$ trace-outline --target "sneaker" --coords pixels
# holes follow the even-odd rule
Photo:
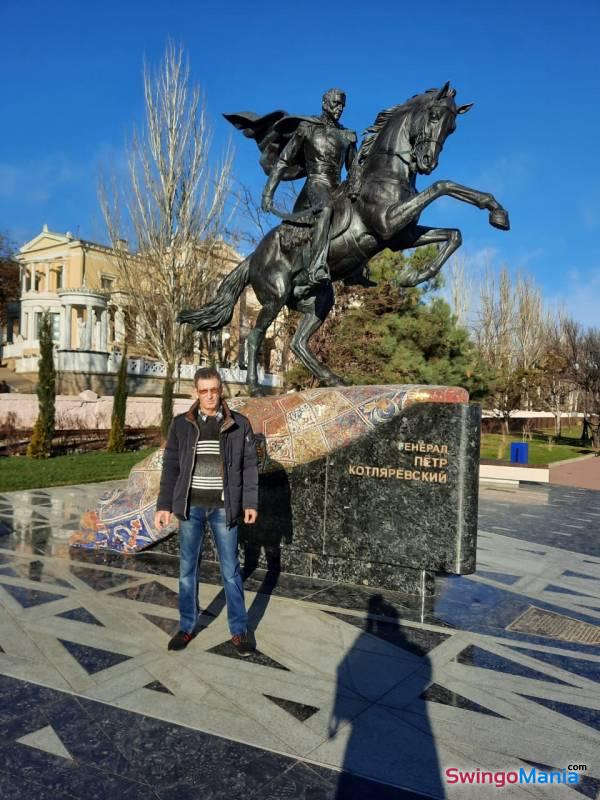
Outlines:
[[[170,639],[168,646],[168,650],[172,650],[177,651],[185,649],[191,640],[194,638],[192,634],[181,630],[180,630]]]
[[[236,634],[231,637],[231,642],[240,656],[245,657],[250,656],[255,650],[255,646],[252,635],[247,632],[240,634]]]

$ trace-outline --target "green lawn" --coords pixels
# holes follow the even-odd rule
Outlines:
[[[582,429],[578,428],[564,429],[561,437],[556,439],[551,429],[543,432],[538,430],[533,432],[531,440],[524,439],[529,444],[529,464],[550,464],[554,462],[577,457],[592,452],[591,447],[582,447],[579,441]],[[480,454],[483,459],[510,461],[510,442],[520,442],[524,440],[518,433],[505,436],[499,434],[482,434]]]
[[[120,454],[111,454],[104,452],[98,452],[60,456],[48,459],[36,460],[21,456],[0,457],[0,491],[9,491],[88,483],[126,478],[134,465],[152,453],[155,448]]]

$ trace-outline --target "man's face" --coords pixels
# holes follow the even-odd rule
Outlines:
[[[337,93],[325,99],[323,103],[323,109],[335,122],[339,121],[345,106],[345,99],[343,95],[339,93]]]
[[[215,415],[220,405],[222,393],[222,386],[217,378],[212,378],[208,379],[198,379],[196,387],[196,394],[200,403],[200,409],[204,414]]]

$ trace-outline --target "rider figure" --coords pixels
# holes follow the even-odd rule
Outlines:
[[[330,275],[327,263],[333,207],[333,193],[340,183],[343,165],[349,173],[356,157],[356,133],[342,127],[339,123],[346,101],[345,93],[338,89],[330,89],[322,97],[322,114],[318,117],[301,121],[270,173],[262,198],[262,209],[268,213],[273,205],[273,196],[284,172],[300,159],[305,162],[307,179],[295,205],[294,211],[310,209],[316,217],[312,235],[308,285],[299,289],[300,296],[314,287],[330,281]],[[353,170],[353,175],[349,175],[348,195],[354,200],[357,193],[358,174],[357,170]]]

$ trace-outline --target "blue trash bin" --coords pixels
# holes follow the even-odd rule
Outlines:
[[[511,442],[510,459],[511,463],[528,464],[528,443],[520,442]]]

